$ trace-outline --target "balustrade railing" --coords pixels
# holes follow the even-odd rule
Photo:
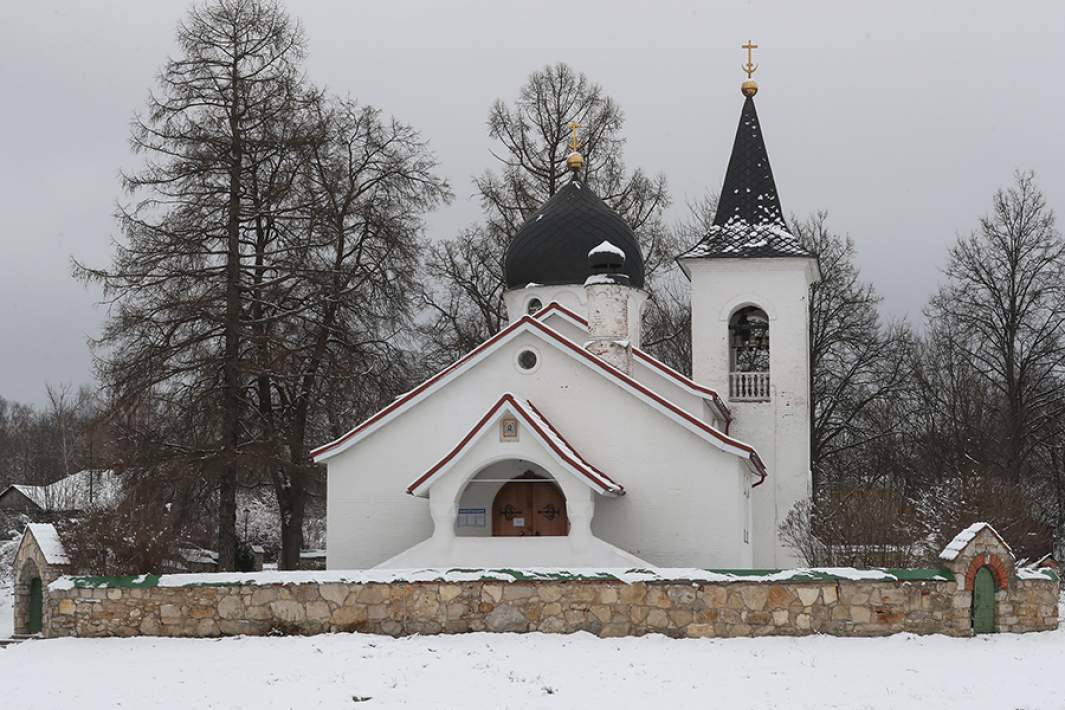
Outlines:
[[[770,372],[731,372],[729,378],[729,399],[735,401],[768,401],[770,397]]]

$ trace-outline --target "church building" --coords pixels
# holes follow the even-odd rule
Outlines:
[[[573,176],[521,228],[509,246],[504,265],[509,326],[336,440],[313,451],[314,460],[327,466],[328,567],[332,569],[440,567],[614,567],[777,568],[795,565],[794,554],[780,542],[778,528],[791,507],[810,494],[810,427],[809,288],[820,277],[816,258],[802,247],[785,222],[754,103],[757,85],[747,77],[740,122],[710,233],[677,260],[691,283],[693,377],[680,374],[641,349],[641,311],[647,299],[643,258],[634,231],[581,180],[583,159],[575,149],[567,161]]]

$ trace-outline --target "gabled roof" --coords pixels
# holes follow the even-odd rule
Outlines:
[[[673,382],[689,392],[710,402],[718,411],[723,419],[729,423],[732,419],[732,414],[725,402],[715,390],[698,383],[667,365],[642,349],[634,347],[632,351],[635,362],[645,366],[655,373]],[[545,320],[552,315],[557,315],[584,329],[588,329],[588,321],[579,314],[557,302],[553,301],[533,315],[539,320]]]
[[[532,316],[523,316],[446,368],[397,399],[339,438],[310,452],[313,460],[320,463],[354,445],[471,368],[522,333],[534,335],[557,350],[566,354],[647,404],[660,413],[721,450],[746,459],[752,469],[760,478],[758,486],[767,475],[766,468],[754,448],[723,433],[583,348]]]
[[[65,565],[71,563],[64,546],[57,530],[53,525],[44,523],[29,523],[24,531],[20,548],[28,537],[32,537],[49,565]]]
[[[791,232],[785,220],[777,191],[753,98],[748,96],[744,102],[731,156],[721,192],[713,225],[706,236],[680,258],[695,258],[812,256]]]
[[[3,490],[0,495],[11,489],[17,490],[43,510],[54,511],[86,510],[96,507],[106,507],[115,502],[120,492],[120,482],[114,471],[106,470],[86,469],[64,477],[50,484],[41,486],[35,485],[14,484]]]
[[[468,432],[460,440],[457,445],[407,488],[408,493],[414,495],[426,495],[432,484],[442,476],[487,432],[503,417],[508,414],[518,419],[543,447],[550,452],[560,466],[600,494],[621,495],[625,489],[600,470],[589,463],[529,401],[522,402],[510,393],[504,393]]]
[[[0,490],[0,500],[3,500],[6,496],[11,495],[16,499],[20,498],[25,500],[36,509],[40,510],[41,506],[34,497],[33,491],[29,492],[22,489],[27,488],[38,488],[33,486],[24,486],[17,484],[12,484]]]
[[[989,530],[998,540],[1008,552],[1013,553],[1009,546],[989,523],[985,522],[978,522],[971,525],[959,533],[948,543],[940,554],[939,558],[946,561],[954,561],[958,556],[979,533],[985,529]]]

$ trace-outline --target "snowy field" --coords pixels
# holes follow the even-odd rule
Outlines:
[[[1065,707],[1065,629],[1054,632],[959,639],[899,635],[884,639],[845,639],[825,637],[790,639],[674,640],[659,636],[603,640],[589,635],[477,634],[396,639],[371,635],[343,634],[301,638],[234,638],[218,640],[128,639],[31,641],[0,650],[0,707],[14,709],[193,708],[496,708],[817,708],[1057,709]]]

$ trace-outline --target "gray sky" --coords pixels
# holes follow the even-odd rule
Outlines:
[[[496,97],[512,98],[529,73],[547,63],[564,60],[603,85],[626,111],[627,162],[668,176],[678,218],[686,202],[720,186],[740,111],[741,43],[751,37],[758,43],[759,113],[785,211],[801,215],[827,208],[833,228],[855,237],[864,274],[884,294],[886,313],[920,319],[920,309],[937,282],[948,244],[989,208],[991,194],[1018,168],[1034,169],[1055,210],[1065,215],[1065,80],[1065,3],[1058,0],[894,2],[695,1],[445,2],[438,0],[289,0],[288,7],[303,23],[311,48],[306,70],[312,80],[397,116],[429,137],[458,199],[431,217],[430,236],[444,238],[479,216],[469,178],[492,164],[485,125],[488,107]],[[171,46],[176,23],[188,8],[187,0],[38,0],[4,3],[0,11],[0,264],[0,396],[40,403],[45,381],[80,383],[92,381],[86,338],[98,332],[105,311],[93,305],[100,297],[69,278],[69,258],[105,264],[116,228],[111,216],[119,192],[118,169],[131,164],[127,140],[130,115],[141,106]]]

